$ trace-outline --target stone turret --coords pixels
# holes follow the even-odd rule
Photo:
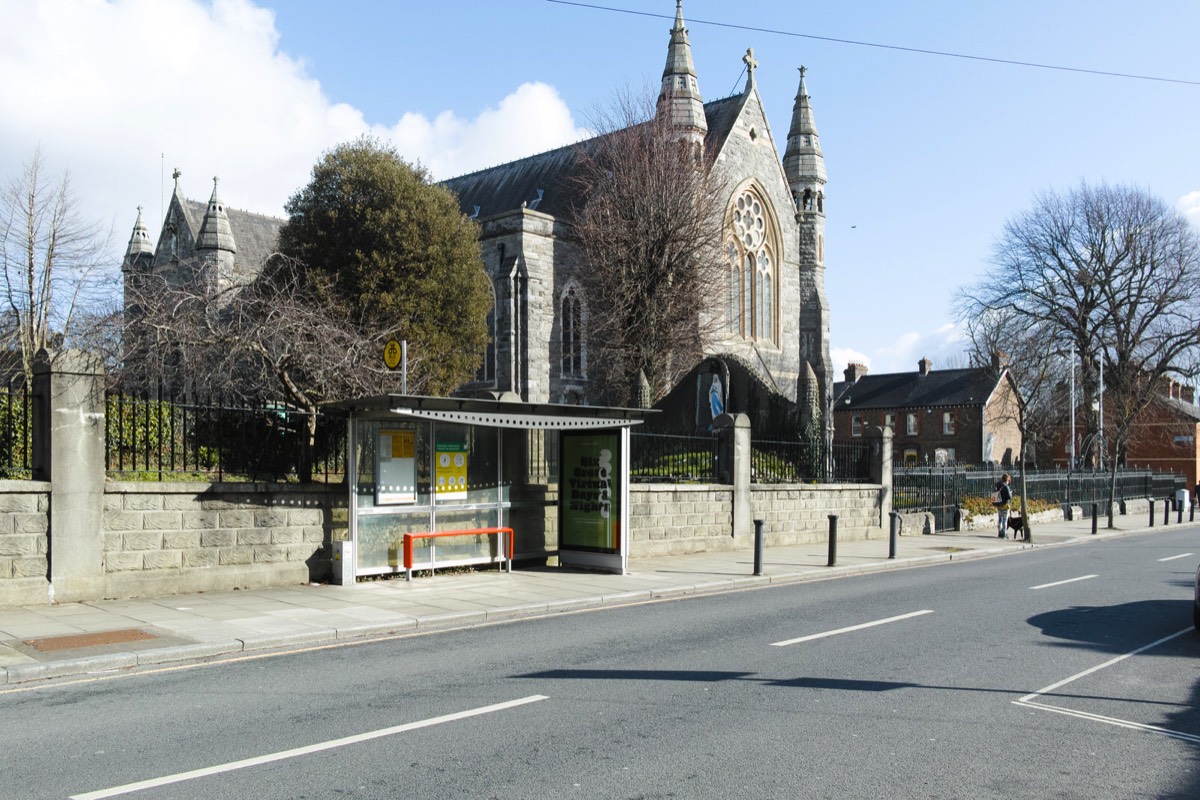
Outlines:
[[[799,87],[795,100],[783,163],[784,170],[795,205],[795,218],[798,224],[799,242],[798,260],[800,279],[800,359],[811,367],[811,372],[802,372],[801,383],[816,379],[827,435],[832,436],[831,394],[833,370],[829,352],[829,308],[825,290],[824,242],[826,169],[805,78],[806,69],[801,66]],[[797,396],[803,396],[811,389],[802,385]]]
[[[824,215],[824,191],[827,178],[825,165],[805,79],[806,67],[801,67],[798,93],[795,99],[792,118],[783,162],[785,173],[792,191],[797,210]]]
[[[657,113],[666,116],[672,128],[676,129],[680,138],[702,146],[707,132],[707,122],[682,11],[682,0],[676,0],[677,6],[675,23],[672,29],[666,64],[662,76],[662,87],[657,103]]]
[[[143,208],[139,204],[137,217],[124,259],[123,269],[131,269],[143,262],[148,266],[154,255],[154,248],[150,241],[148,231],[143,221]]]
[[[213,177],[214,187],[196,242],[196,252],[210,281],[215,278],[215,288],[219,291],[229,288],[233,280],[233,273],[237,249],[225,205],[218,192],[219,178]]]

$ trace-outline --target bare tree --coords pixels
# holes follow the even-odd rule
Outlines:
[[[578,146],[578,169],[574,177],[574,193],[582,200],[570,219],[571,235],[582,251],[588,267],[580,272],[588,310],[588,372],[603,386],[608,402],[625,404],[641,374],[648,380],[653,401],[663,396],[702,355],[705,342],[718,331],[719,318],[705,303],[725,280],[721,252],[725,195],[708,154],[682,141],[663,117],[654,115],[653,101],[631,101],[628,94],[618,99],[614,113],[598,115],[598,128],[608,132]]]
[[[305,273],[291,260],[276,254],[253,283],[216,290],[190,280],[179,286],[157,275],[143,275],[130,288],[131,305],[135,307],[125,336],[128,379],[138,385],[160,380],[185,393],[212,392],[234,397],[261,397],[264,391],[306,413],[309,449],[314,445],[319,404],[349,397],[398,391],[399,376],[385,368],[382,355],[386,341],[397,332],[382,330],[370,337],[359,332],[365,327],[344,308],[317,300],[323,293],[313,284],[314,276]],[[408,388],[419,393],[423,389],[417,376]]]
[[[3,268],[3,294],[10,323],[1,330],[8,350],[21,353],[21,367],[27,380],[32,374],[32,358],[41,348],[52,347],[73,333],[78,312],[99,300],[99,296],[116,278],[114,266],[106,256],[109,240],[98,225],[83,220],[66,171],[58,180],[47,179],[45,159],[39,148],[24,165],[21,173],[11,180],[0,195],[0,264]]]
[[[1003,308],[964,321],[970,342],[969,358],[976,366],[992,369],[996,379],[1012,379],[1016,388],[1016,403],[1009,406],[997,405],[993,411],[999,421],[1016,423],[1020,438],[1018,451],[1021,465],[1019,492],[1026,536],[1032,536],[1028,520],[1026,466],[1038,460],[1043,449],[1051,446],[1062,418],[1069,408],[1069,396],[1065,391],[1065,381],[1069,368],[1069,356],[1048,344],[1046,325],[1023,317],[1011,308]]]
[[[1011,312],[1038,330],[1042,346],[1060,354],[1073,345],[1080,358],[1084,397],[1100,396],[1100,363],[1104,363],[1104,440],[1100,441],[1101,418],[1086,402],[1082,408],[1089,441],[1101,445],[1096,454],[1113,467],[1113,493],[1117,466],[1123,461],[1133,424],[1172,377],[1194,378],[1200,335],[1200,237],[1185,217],[1140,188],[1083,185],[1065,194],[1045,193],[1037,197],[1034,208],[1007,223],[994,251],[993,268],[979,284],[960,294],[960,310],[964,317],[978,317],[986,313]]]

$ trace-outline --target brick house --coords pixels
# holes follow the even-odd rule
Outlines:
[[[1195,402],[1194,388],[1171,381],[1167,385],[1166,393],[1153,401],[1132,423],[1124,463],[1131,467],[1147,467],[1154,470],[1174,472],[1185,476],[1189,490],[1196,485],[1200,475],[1200,408]],[[1054,448],[1056,466],[1065,468],[1067,463],[1066,444],[1070,436],[1069,431],[1065,426],[1057,438]],[[1109,419],[1110,415],[1106,413],[1106,424],[1114,424]]]
[[[922,358],[916,372],[868,375],[865,365],[851,363],[844,372],[845,380],[834,385],[834,435],[836,440],[853,440],[863,436],[872,425],[892,429],[893,450],[896,461],[907,464],[952,463],[1012,465],[1019,458],[1018,390],[1007,367],[997,362],[991,367],[933,370],[931,361]]]

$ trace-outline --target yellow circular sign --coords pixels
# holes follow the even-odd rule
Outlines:
[[[395,340],[389,340],[386,344],[384,350],[384,362],[388,369],[396,369],[400,364],[402,353],[401,345]]]

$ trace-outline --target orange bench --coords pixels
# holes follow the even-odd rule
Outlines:
[[[514,548],[514,533],[512,527],[485,527],[481,528],[441,531],[435,532],[405,533],[403,537],[403,561],[407,580],[412,580],[413,564],[413,540],[418,539],[434,539],[447,537],[481,535],[497,535],[499,539],[500,564],[506,565],[506,571],[511,573]],[[435,545],[431,541],[429,567],[432,575],[435,567]]]

